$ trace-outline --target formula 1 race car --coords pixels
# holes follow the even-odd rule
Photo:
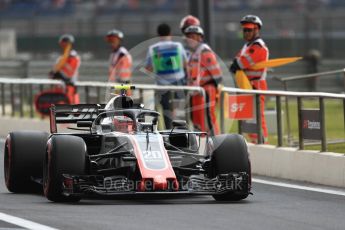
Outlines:
[[[216,201],[235,201],[245,199],[251,192],[251,171],[246,141],[241,135],[233,134],[226,134],[210,137],[204,132],[188,131],[186,121],[177,120],[173,121],[173,129],[158,131],[157,126],[159,113],[134,104],[132,98],[125,95],[123,86],[122,94],[114,97],[105,105],[98,104],[56,105],[51,107],[50,124],[51,134],[34,131],[22,131],[9,133],[5,142],[4,157],[5,181],[9,191],[17,193],[41,190],[48,199],[55,202],[77,202],[83,197],[87,197],[95,195],[103,196],[127,194],[189,194],[212,195]],[[76,132],[70,132],[61,133],[57,132],[57,124],[76,124]]]

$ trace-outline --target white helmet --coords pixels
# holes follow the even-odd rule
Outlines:
[[[199,26],[192,25],[192,26],[187,27],[184,31],[185,34],[193,33],[198,34],[204,36],[204,32],[202,28]]]
[[[73,44],[75,41],[75,39],[73,35],[69,34],[64,34],[62,35],[61,35],[58,42],[60,43],[63,42],[68,42]]]
[[[184,33],[184,30],[188,27],[193,25],[196,26],[200,26],[200,22],[199,19],[194,16],[190,15],[185,16],[181,21],[180,24],[180,28],[183,33]]]
[[[258,16],[254,15],[247,15],[243,17],[240,22],[242,24],[248,23],[252,23],[258,25],[260,29],[263,25],[263,24],[261,20]]]
[[[114,29],[109,31],[108,32],[106,36],[107,37],[116,36],[121,39],[125,38],[124,37],[124,36],[123,32],[119,30]]]

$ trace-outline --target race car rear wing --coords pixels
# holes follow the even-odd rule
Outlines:
[[[62,123],[76,123],[80,121],[93,121],[97,118],[98,114],[104,111],[105,105],[106,104],[78,104],[74,105],[62,104],[55,104],[57,105],[52,105],[50,109],[50,129],[51,133],[56,133],[57,131],[57,124]]]

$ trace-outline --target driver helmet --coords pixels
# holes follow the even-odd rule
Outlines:
[[[133,120],[130,118],[126,116],[114,116],[113,120],[114,130],[120,132],[128,133],[133,131]]]

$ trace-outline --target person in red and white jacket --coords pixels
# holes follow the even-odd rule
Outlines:
[[[215,135],[219,134],[219,128],[216,116],[216,98],[218,91],[218,85],[222,80],[222,72],[215,53],[204,41],[204,34],[203,29],[199,26],[189,26],[184,30],[191,53],[188,63],[188,85],[193,86],[198,86],[203,87],[206,93],[206,98],[204,98],[200,95],[194,95],[191,100],[192,108],[192,118],[194,126],[199,130],[208,132],[211,135]],[[207,113],[205,113],[205,105],[207,109]]]
[[[112,49],[109,59],[109,74],[108,81],[113,82],[125,84],[129,84],[131,80],[132,69],[132,57],[125,47],[122,46],[121,43],[124,37],[123,32],[114,29],[109,31],[106,36],[106,40],[110,45]]]
[[[268,90],[266,79],[267,72],[267,68],[256,70],[250,68],[257,63],[267,61],[269,57],[269,50],[262,38],[260,38],[260,30],[263,24],[261,20],[258,16],[252,15],[245,15],[240,22],[242,26],[243,32],[243,37],[246,42],[245,44],[233,61],[232,65],[230,67],[230,71],[235,74],[237,70],[243,70],[246,74],[254,90]],[[264,143],[268,143],[268,132],[265,118],[264,114],[265,100],[265,96],[260,96],[261,104],[261,115],[263,135]],[[251,141],[255,143],[257,139],[256,134],[250,134]]]
[[[59,44],[62,50],[62,55],[57,59],[56,63],[53,68],[53,69],[49,74],[51,78],[61,80],[65,82],[66,86],[66,94],[71,104],[79,104],[79,96],[77,93],[77,89],[75,84],[78,79],[79,73],[79,69],[81,61],[79,56],[76,51],[72,49],[72,47],[75,41],[73,35],[67,34],[63,34],[59,39]]]

